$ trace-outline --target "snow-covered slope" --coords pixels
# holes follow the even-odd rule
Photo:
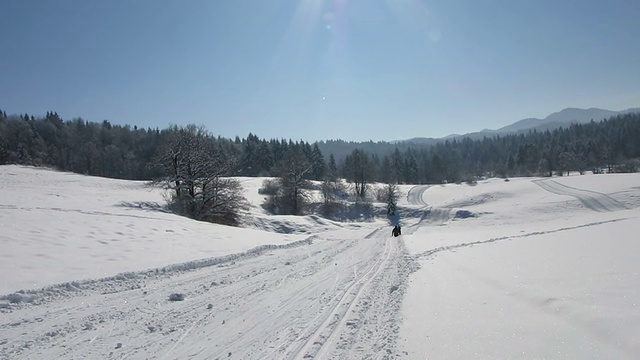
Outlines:
[[[474,186],[464,185],[429,186],[414,189],[433,214],[447,213],[449,221],[435,226],[422,226],[419,222],[412,234],[404,239],[413,259],[422,267],[410,277],[410,286],[403,304],[404,319],[400,334],[400,347],[410,359],[437,358],[457,359],[480,358],[601,358],[634,359],[640,356],[640,266],[636,258],[640,250],[637,234],[640,230],[639,174],[573,176],[550,179],[489,179]],[[462,220],[454,216],[461,208],[471,215]]]
[[[303,239],[305,235],[284,235],[248,229],[240,229],[194,221],[162,211],[163,190],[147,187],[145,183],[92,177],[41,169],[13,166],[0,166],[0,172],[0,249],[0,273],[5,274],[0,281],[0,294],[23,289],[31,289],[73,280],[90,279],[115,275],[124,271],[135,271],[245,251],[263,244],[284,244]]]
[[[341,223],[317,217],[268,216],[259,206],[263,198],[257,191],[263,179],[240,178],[252,206],[245,222],[249,228],[235,228],[197,222],[162,211],[162,191],[136,182],[111,180],[19,166],[0,166],[0,274],[0,359],[109,358],[118,359],[262,359],[587,358],[636,358],[640,356],[640,266],[637,262],[640,196],[639,175],[590,175],[548,179],[490,179],[471,185],[401,186],[400,212],[404,235],[393,239],[387,220]]]

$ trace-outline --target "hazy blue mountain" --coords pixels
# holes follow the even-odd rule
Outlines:
[[[568,126],[572,123],[587,123],[593,120],[598,122],[619,114],[635,112],[640,112],[640,108],[633,108],[621,111],[615,111],[592,108],[588,109],[568,108],[561,111],[551,114],[543,119],[531,118],[522,119],[514,123],[495,130],[487,129],[476,132],[464,134],[453,134],[440,138],[416,137],[411,139],[380,142],[347,142],[340,140],[321,141],[316,143],[323,154],[333,154],[337,162],[341,160],[356,148],[364,150],[380,159],[391,153],[397,148],[401,151],[413,146],[429,146],[449,140],[468,138],[481,140],[485,137],[492,137],[498,135],[525,133],[534,129],[538,131],[552,130],[564,126]]]
[[[640,112],[640,108],[633,108],[621,111],[616,111],[594,108],[585,109],[573,108],[568,108],[551,114],[543,119],[533,118],[528,118],[517,121],[514,123],[495,130],[487,129],[480,131],[461,135],[459,134],[454,134],[441,138],[427,138],[421,137],[391,142],[394,143],[407,142],[415,144],[426,145],[431,145],[446,140],[459,139],[467,137],[473,139],[480,139],[497,135],[510,134],[530,131],[534,129],[538,131],[552,130],[560,127],[567,126],[573,123],[587,123],[592,120],[598,122],[616,115],[634,112]]]
[[[523,119],[516,122],[510,125],[501,128],[497,130],[484,130],[481,132],[516,132],[521,130],[533,128],[542,124],[544,120],[536,118],[526,118],[528,119]]]
[[[504,127],[497,130],[497,132],[514,132],[543,127],[547,129],[555,128],[573,123],[589,123],[591,120],[598,121],[604,120],[621,112],[594,108],[586,109],[572,108],[568,108],[557,112],[553,113],[543,119],[531,118],[521,120],[513,124]]]

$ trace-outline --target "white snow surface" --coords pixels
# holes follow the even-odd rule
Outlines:
[[[163,190],[138,182],[107,179],[13,165],[0,168],[0,359],[482,359],[521,358],[640,359],[640,174],[575,175],[558,178],[487,179],[471,185],[400,186],[403,196],[399,205],[403,236],[391,237],[391,227],[385,217],[363,222],[336,222],[314,215],[300,217],[267,215],[260,206],[263,196],[257,193],[263,179],[240,178],[251,206],[240,228],[198,222],[168,213],[163,208]]]

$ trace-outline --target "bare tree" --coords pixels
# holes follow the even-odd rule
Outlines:
[[[174,191],[168,200],[171,209],[177,213],[191,217],[195,219],[232,225],[237,225],[240,211],[246,208],[246,201],[242,195],[242,187],[238,181],[229,177],[234,171],[235,161],[219,147],[203,127],[189,125],[185,128],[179,128],[175,126],[170,129],[165,143],[156,158],[157,164],[165,168],[165,176],[155,181],[166,185]]]
[[[283,214],[292,214],[297,215],[302,214],[309,201],[309,195],[307,190],[311,187],[310,181],[306,179],[307,174],[314,170],[314,166],[307,159],[300,147],[296,146],[290,148],[285,156],[276,166],[276,171],[279,175],[277,193],[271,196],[267,204],[274,213]]]
[[[558,155],[558,159],[559,175],[562,176],[566,171],[567,177],[570,173],[570,169],[571,171],[574,166],[575,162],[575,154],[572,152],[568,151],[564,151]]]
[[[340,202],[340,200],[346,192],[345,187],[341,180],[335,177],[326,176],[321,185],[321,189],[323,200],[323,212],[325,216],[332,217],[339,210],[344,208],[344,204]]]

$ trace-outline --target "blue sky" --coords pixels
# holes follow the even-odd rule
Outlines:
[[[61,0],[51,1],[0,1],[0,106],[5,112],[40,115],[56,110],[65,120],[80,116],[88,120],[164,128],[171,124],[204,124],[214,135],[245,137],[250,131],[262,138],[302,139],[308,141],[336,139],[359,141],[435,137],[498,128],[528,117],[543,117],[567,107],[598,107],[616,111],[640,106],[640,3],[636,0],[435,0],[197,0],[175,1],[149,0]]]

